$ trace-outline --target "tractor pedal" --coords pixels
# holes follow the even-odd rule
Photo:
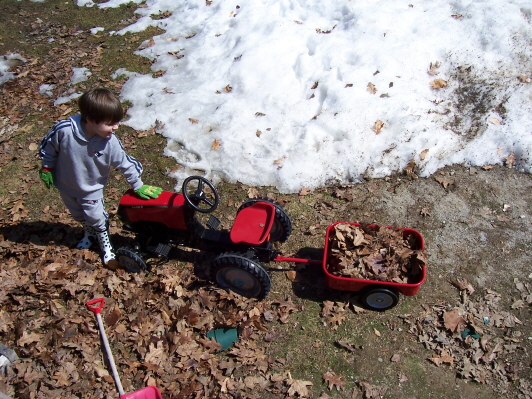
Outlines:
[[[208,222],[206,224],[209,228],[213,230],[217,230],[220,224],[221,223],[219,219],[213,215],[210,215]]]
[[[172,247],[166,244],[159,243],[156,248],[154,252],[161,257],[163,257],[167,258]]]

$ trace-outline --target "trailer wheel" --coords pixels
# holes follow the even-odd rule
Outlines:
[[[367,308],[371,310],[379,311],[383,311],[392,308],[398,304],[399,297],[396,291],[392,289],[381,287],[376,288],[370,288],[365,290],[362,294],[360,299],[363,305]]]
[[[212,277],[221,287],[229,289],[245,297],[253,297],[260,300],[265,298],[269,292],[271,287],[271,281],[269,275],[260,264],[246,257],[244,254],[227,252],[220,255],[214,260],[212,271]]]
[[[147,266],[141,256],[135,252],[129,249],[125,248],[119,248],[116,252],[118,260],[123,266],[126,270],[132,273],[137,273],[142,270],[146,270]]]
[[[285,242],[289,237],[292,231],[292,222],[290,217],[281,205],[273,201],[269,200],[265,198],[254,198],[245,201],[238,209],[237,213],[246,208],[258,202],[267,202],[273,204],[275,208],[275,217],[274,222],[270,231],[271,241]]]

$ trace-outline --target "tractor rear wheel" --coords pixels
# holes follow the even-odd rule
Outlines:
[[[242,253],[227,252],[220,255],[214,260],[212,271],[212,277],[221,287],[229,289],[245,297],[252,297],[260,300],[265,298],[269,292],[271,287],[271,282],[270,277],[266,270],[258,263],[248,258]]]
[[[265,198],[254,198],[245,201],[239,208],[237,213],[246,208],[258,202],[267,202],[273,204],[275,208],[275,217],[274,222],[270,231],[271,241],[285,242],[289,237],[292,231],[292,222],[290,217],[281,205],[273,201],[269,200]]]

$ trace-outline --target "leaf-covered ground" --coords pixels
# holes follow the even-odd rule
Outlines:
[[[123,64],[147,74],[150,64],[128,55],[150,35],[136,34],[120,38],[90,34],[97,21],[110,29],[131,22],[132,9],[108,10],[105,16],[59,1],[42,3],[8,0],[0,5],[0,54],[19,52],[27,61],[12,65],[16,78],[0,86],[0,172],[4,184],[0,191],[0,342],[18,353],[19,359],[0,376],[0,392],[13,398],[105,398],[118,397],[102,352],[95,316],[83,306],[91,298],[106,297],[103,318],[125,391],[131,392],[147,385],[157,385],[165,398],[280,398],[289,397],[334,398],[532,398],[532,336],[531,319],[532,287],[530,203],[532,184],[530,175],[516,173],[511,159],[503,166],[479,168],[459,166],[445,168],[429,178],[416,179],[415,162],[403,174],[350,186],[339,186],[281,196],[273,188],[223,184],[219,188],[222,201],[216,213],[224,228],[230,227],[240,203],[248,197],[265,196],[280,202],[292,217],[294,230],[288,241],[279,248],[283,255],[321,260],[325,229],[333,222],[344,221],[408,227],[418,230],[425,237],[428,276],[418,295],[401,298],[397,307],[382,313],[363,310],[355,293],[335,291],[325,285],[320,267],[307,264],[269,264],[273,290],[264,301],[248,300],[220,289],[205,277],[213,255],[182,248],[171,261],[152,263],[151,271],[135,274],[105,269],[94,250],[73,250],[82,230],[69,216],[54,190],[46,190],[37,177],[39,162],[36,153],[38,142],[55,120],[77,111],[75,101],[53,106],[56,96],[103,84],[118,92],[123,81],[110,79],[110,73]],[[164,174],[175,164],[161,155],[165,139],[151,132],[137,132],[121,127],[118,133],[127,150],[145,165],[145,181],[172,190],[175,183]],[[113,175],[106,194],[113,241],[117,246],[130,243],[133,237],[122,229],[116,214],[117,202],[127,186],[119,175]],[[205,332],[221,326],[239,328],[239,342],[221,353]],[[71,86],[72,68],[86,67],[93,73],[89,80]],[[54,84],[51,97],[38,93],[41,84]]]

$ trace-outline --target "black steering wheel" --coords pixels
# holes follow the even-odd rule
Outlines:
[[[198,212],[205,213],[213,212],[217,207],[219,203],[219,196],[217,191],[211,182],[203,177],[199,176],[191,176],[184,180],[182,187],[182,192],[187,203],[189,205]],[[204,183],[209,189],[206,193],[204,189]],[[202,207],[201,204],[206,204],[207,207]]]

